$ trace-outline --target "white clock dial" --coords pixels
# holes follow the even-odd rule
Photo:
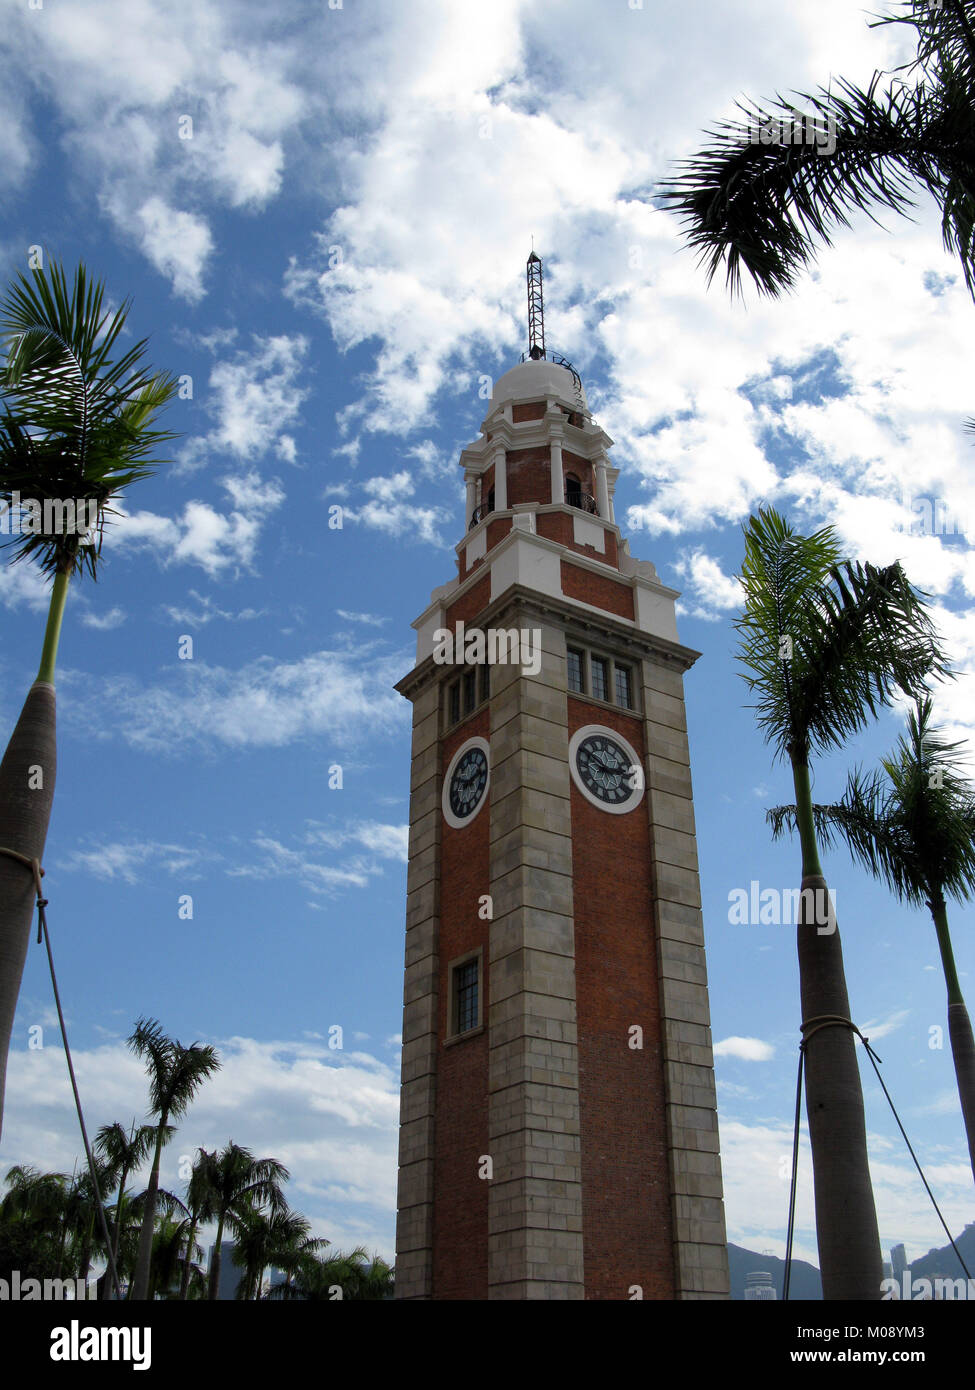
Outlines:
[[[466,741],[454,754],[444,778],[442,797],[443,814],[449,825],[455,828],[462,828],[471,822],[485,803],[490,780],[489,746],[486,739],[475,737]]]
[[[610,813],[623,814],[635,809],[643,799],[644,779],[641,759],[627,740],[613,730],[603,726],[589,725],[578,730],[570,741],[569,752],[570,770],[577,787],[591,803]]]

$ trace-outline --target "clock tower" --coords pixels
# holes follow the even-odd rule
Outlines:
[[[632,557],[615,519],[612,441],[591,417],[579,374],[544,342],[541,264],[534,252],[528,263],[529,351],[495,383],[480,437],[461,454],[468,503],[456,577],[437,590],[417,622],[417,664],[396,688],[413,703],[413,727],[395,1296],[407,1299],[726,1299],[729,1289],[714,1079],[682,677],[699,655],[680,644],[675,623],[676,592],[661,583],[652,564]]]

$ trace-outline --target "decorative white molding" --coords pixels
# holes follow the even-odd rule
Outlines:
[[[585,515],[575,513],[573,517],[573,538],[576,544],[583,545],[591,545],[601,553],[606,553],[605,528]]]

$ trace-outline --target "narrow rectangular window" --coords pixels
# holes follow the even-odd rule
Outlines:
[[[616,703],[620,706],[627,709],[632,709],[631,673],[628,667],[615,666]]]
[[[481,687],[480,698],[482,702],[490,698],[490,668],[486,661],[481,670]]]
[[[451,726],[460,720],[460,681],[455,681],[449,688],[449,722]]]
[[[583,657],[581,652],[569,648],[567,653],[568,669],[568,687],[570,691],[579,692],[584,692],[583,670]]]
[[[455,968],[454,987],[455,1009],[455,1033],[462,1033],[476,1027],[478,1022],[478,959],[472,959]]]
[[[604,700],[608,699],[607,690],[607,663],[602,658],[591,657],[591,666],[592,694],[594,698]]]
[[[472,668],[467,670],[464,675],[463,681],[464,687],[464,710],[465,714],[471,713],[475,707],[476,701],[476,670]]]

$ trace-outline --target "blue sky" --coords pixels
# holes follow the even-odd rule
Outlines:
[[[970,440],[973,307],[928,203],[884,229],[858,219],[785,301],[731,303],[721,284],[708,289],[673,220],[651,204],[653,186],[739,98],[813,87],[839,73],[859,81],[910,56],[902,38],[839,0],[788,9],[764,0],[671,6],[565,0],[292,3],[283,18],[264,7],[207,0],[191,5],[0,0],[10,51],[0,106],[6,136],[0,223],[3,281],[26,266],[30,246],[101,276],[113,303],[132,296],[132,337],[151,336],[150,361],[193,382],[166,422],[181,435],[157,475],[133,489],[107,543],[101,580],[77,584],[68,606],[59,670],[59,777],[46,858],[52,934],[90,1126],[133,1117],[146,1105],[142,1070],[123,1042],[141,1013],[184,1041],[213,1041],[225,1061],[165,1152],[163,1182],[176,1188],[179,1156],[234,1140],[291,1168],[290,1198],[334,1244],[393,1252],[410,709],[391,687],[413,665],[411,622],[453,570],[464,519],[459,451],[477,436],[490,383],[526,346],[524,265],[532,240],[544,259],[547,338],[580,368],[595,418],[616,441],[617,507],[633,551],[681,591],[680,638],[703,655],[686,678],[730,1239],[782,1254],[799,1011],[793,930],[728,922],[729,892],[798,884],[796,849],[769,843],[763,810],[792,796],[755,727],[732,655],[742,523],[757,504],[774,503],[802,529],[832,523],[853,557],[904,563],[928,591],[961,676],[937,701],[941,722],[970,737],[975,656],[975,554],[965,536],[910,535],[911,497],[941,498],[975,516]],[[975,1217],[950,1053],[928,1045],[947,1012],[932,923],[895,905],[837,854],[829,857],[855,1020],[876,1042],[886,1077],[953,1228]],[[0,1161],[70,1169],[79,1145],[41,950],[31,946],[11,1056]],[[917,1255],[944,1240],[875,1081],[863,1074],[881,1238]],[[37,574],[1,567],[0,725],[10,729],[37,666],[46,598]],[[852,761],[873,762],[903,727],[895,712],[815,773],[818,800],[837,795]],[[971,908],[950,913],[963,988],[975,993]],[[797,1252],[815,1260],[810,1167],[803,1156]],[[28,1028],[41,1023],[46,1047],[28,1051]]]

